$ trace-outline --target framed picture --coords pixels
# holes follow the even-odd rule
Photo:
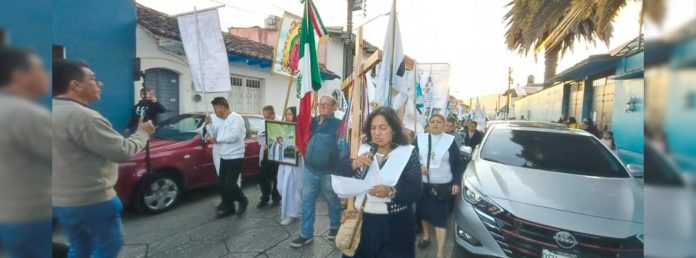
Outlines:
[[[266,131],[266,142],[268,153],[268,160],[271,161],[294,166],[297,166],[299,161],[299,155],[296,148],[295,136],[296,134],[295,123],[282,122],[276,121],[266,121],[265,125]]]

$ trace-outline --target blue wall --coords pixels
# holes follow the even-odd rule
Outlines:
[[[628,164],[638,164],[643,165],[644,142],[644,110],[645,105],[644,96],[644,82],[643,78],[634,78],[636,79],[617,80],[616,84],[614,100],[614,106],[612,122],[612,129],[618,149],[620,158]],[[628,70],[635,70],[638,66],[642,67],[643,63],[643,52],[627,57],[618,63],[617,74],[624,73]],[[634,112],[626,112],[626,104],[631,98],[635,98],[636,108]]]
[[[136,44],[135,34],[137,14],[133,0],[62,0],[53,2],[53,44],[65,46],[68,60],[80,59],[86,61],[92,68],[104,85],[101,100],[91,104],[94,108],[103,114],[113,125],[115,129],[119,131],[123,130],[129,117],[134,95],[132,70],[133,72]]]
[[[696,116],[696,68],[691,65],[687,67],[672,67],[671,82],[669,86],[666,114],[665,128],[668,144],[677,164],[682,171],[696,172],[696,134],[696,122],[693,121]],[[679,43],[676,47],[672,57],[672,64],[695,63],[696,59],[696,39],[691,41]]]
[[[33,50],[43,59],[45,67],[49,70],[51,69],[51,24],[52,22],[51,9],[52,0],[30,0],[26,1],[6,1],[2,3],[2,9],[0,19],[0,28],[4,29],[9,37],[9,42],[11,46],[27,47]],[[50,109],[50,92],[41,102]]]

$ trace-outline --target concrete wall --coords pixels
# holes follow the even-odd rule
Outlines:
[[[131,86],[133,82],[133,71],[136,46],[136,13],[134,1],[128,0],[109,0],[95,1],[73,0],[62,0],[52,2],[53,17],[53,44],[65,46],[68,59],[81,59],[88,62],[104,85],[102,92],[102,100],[95,102],[92,106],[106,117],[116,129],[123,129],[129,117],[133,100],[133,90]]]
[[[534,94],[521,98],[516,101],[514,106],[515,110],[515,116],[519,119],[523,114],[526,120],[542,121],[545,122],[557,121],[562,113],[563,89],[563,84],[557,84],[557,85],[538,92]]]

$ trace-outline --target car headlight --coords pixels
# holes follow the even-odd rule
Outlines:
[[[466,181],[462,187],[462,194],[464,199],[475,207],[491,215],[497,215],[505,211],[504,210],[486,199],[478,192],[473,188],[467,185]]]

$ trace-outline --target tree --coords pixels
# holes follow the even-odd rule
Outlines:
[[[507,21],[508,29],[505,34],[506,45],[509,49],[525,55],[532,51],[536,54],[544,50],[545,66],[544,81],[548,81],[555,75],[560,54],[573,49],[574,44],[578,39],[583,39],[594,44],[598,39],[608,45],[613,35],[613,21],[629,0],[512,0],[508,5],[510,9],[503,19]],[[658,23],[663,19],[661,14],[664,10],[664,0],[651,0],[649,4],[643,3],[641,14],[640,26],[642,29],[644,14],[649,18]]]

